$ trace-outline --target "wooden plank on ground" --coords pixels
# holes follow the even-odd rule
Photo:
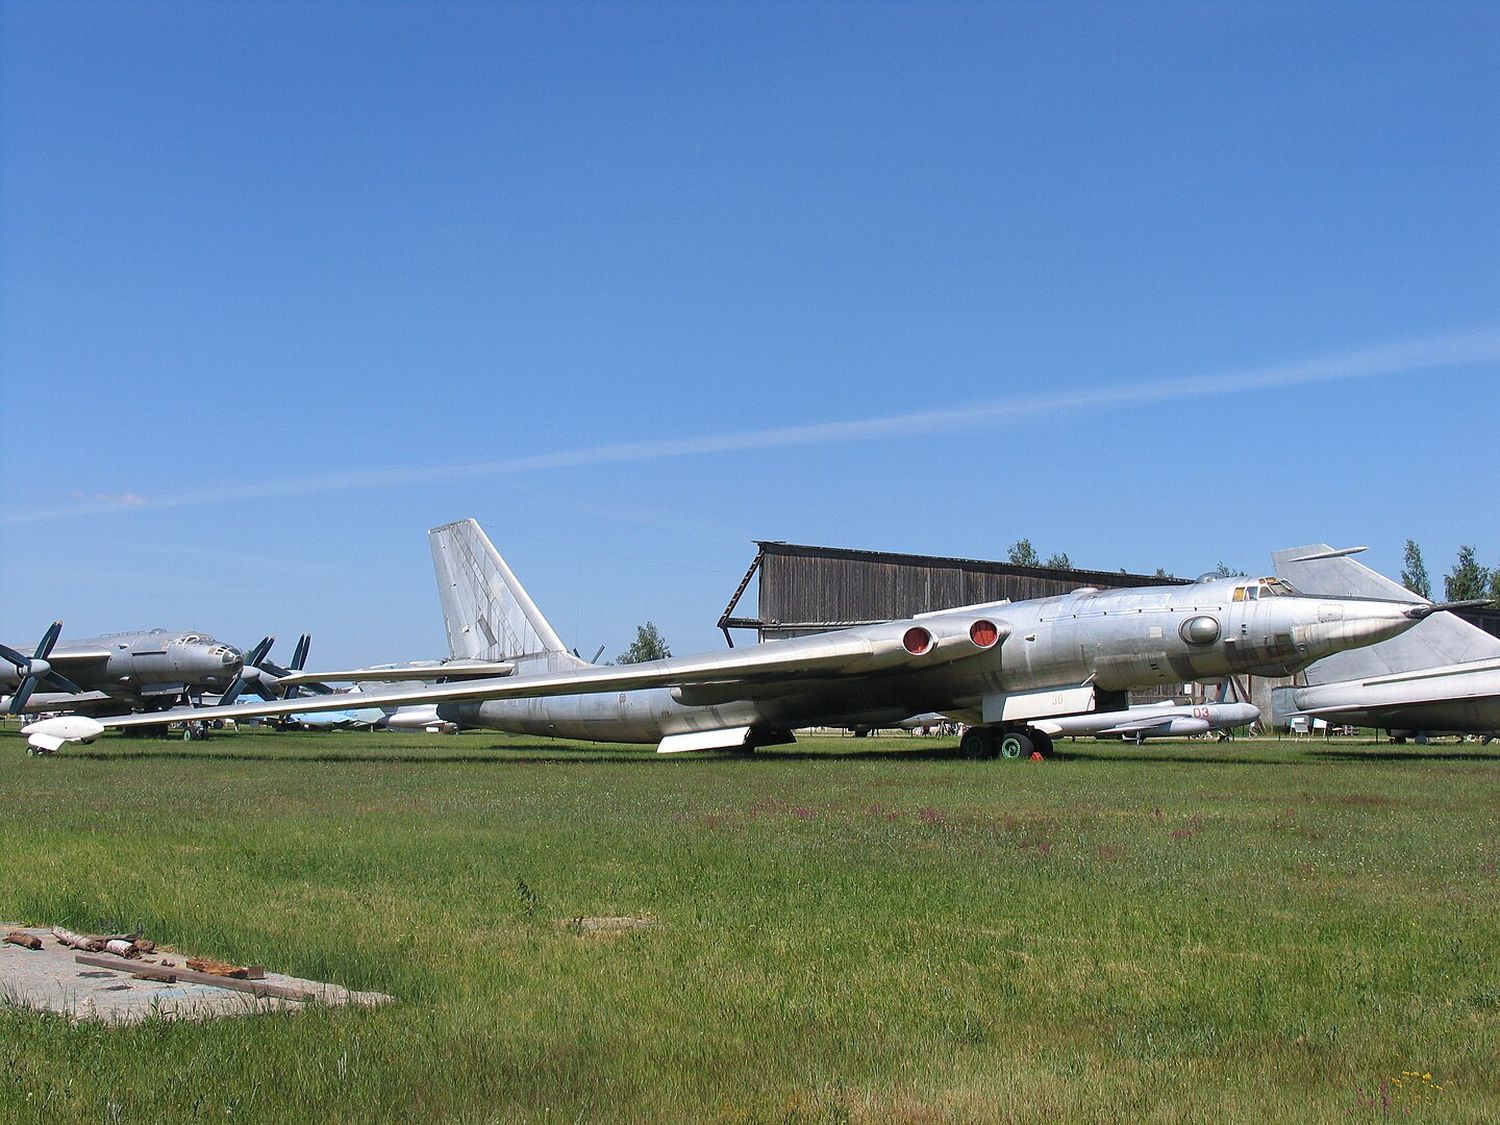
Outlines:
[[[82,964],[142,976],[148,979],[161,979],[152,972],[173,976],[176,983],[198,983],[252,995],[257,998],[275,998],[306,1002],[317,1000],[317,993],[293,987],[272,984],[261,980],[244,980],[177,968],[168,969],[140,961],[101,955],[75,954],[75,962]]]

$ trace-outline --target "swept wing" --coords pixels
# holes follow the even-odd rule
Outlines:
[[[394,682],[416,680],[420,681],[493,678],[508,676],[514,672],[515,664],[505,661],[489,661],[477,663],[461,663],[418,665],[378,666],[338,671],[301,671],[278,677],[277,682],[283,685],[328,682]]]
[[[937,615],[762,644],[753,648],[620,666],[589,667],[532,675],[516,675],[445,684],[356,691],[313,700],[269,701],[214,708],[188,708],[98,719],[105,728],[156,725],[178,721],[241,718],[369,707],[398,707],[416,704],[607,693],[666,687],[746,698],[765,698],[798,692],[810,684],[944,666],[993,650],[1010,631],[1006,624],[969,612]]]

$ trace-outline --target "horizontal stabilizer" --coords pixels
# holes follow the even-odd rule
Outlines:
[[[1366,551],[1368,547],[1362,546],[1340,549],[1331,548],[1310,550],[1302,548],[1280,553],[1289,556],[1285,561],[1299,563],[1346,557]],[[1296,551],[1307,551],[1298,555]]]
[[[302,672],[280,677],[278,682],[282,684],[297,684],[317,682],[386,682],[450,680],[508,676],[515,671],[514,663],[503,661],[489,661],[410,666],[376,667],[340,671]]]

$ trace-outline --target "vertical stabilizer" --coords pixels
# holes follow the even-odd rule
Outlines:
[[[572,666],[584,663],[567,652],[562,642],[475,520],[466,519],[429,530],[429,539],[451,658],[492,661],[509,660],[521,665]]]
[[[1315,685],[1375,677],[1500,657],[1500,639],[1449,612],[1438,612],[1397,637],[1363,648],[1346,650],[1320,660],[1306,671],[1307,683]],[[1276,573],[1304,594],[1401,600],[1422,604],[1426,599],[1348,557],[1349,552],[1339,552],[1323,543],[1276,552],[1273,556]]]

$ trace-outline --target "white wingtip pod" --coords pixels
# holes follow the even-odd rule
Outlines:
[[[38,721],[23,727],[21,733],[27,736],[28,746],[33,752],[54,753],[64,744],[72,742],[91,742],[106,730],[103,725],[87,716],[77,715],[64,715]]]

